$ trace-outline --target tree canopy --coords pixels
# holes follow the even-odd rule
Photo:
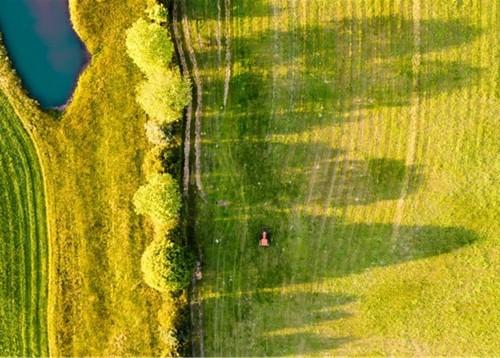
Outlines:
[[[189,103],[190,97],[190,89],[189,82],[182,77],[179,72],[167,69],[165,69],[156,76],[140,83],[138,87],[137,100],[138,102],[151,119],[159,125],[163,125],[171,123],[177,120],[181,117],[183,108]]]
[[[161,292],[174,292],[183,289],[189,284],[190,276],[190,263],[186,256],[185,252],[181,246],[167,239],[156,239],[147,247],[141,258],[141,269],[143,273],[145,282],[151,287]]]
[[[148,21],[141,18],[134,23],[127,31],[126,36],[126,44],[127,52],[134,62],[148,77],[152,77],[160,71],[162,71],[169,67],[173,55],[174,49],[173,44],[167,30],[158,23]]]
[[[173,179],[171,174],[158,174],[151,176],[148,183],[140,187],[134,195],[133,202],[137,213],[148,216],[152,220],[159,232],[161,229],[168,230],[176,225],[181,204],[181,200],[177,182]]]

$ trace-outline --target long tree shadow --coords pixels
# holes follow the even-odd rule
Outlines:
[[[343,158],[345,151],[320,143],[285,143],[255,139],[251,137],[204,144],[205,148],[216,155],[230,151],[239,171],[235,173],[221,172],[213,169],[204,177],[208,180],[221,182],[236,177],[242,184],[238,190],[244,192],[245,196],[252,198],[252,207],[264,210],[268,207],[281,207],[282,203],[300,195],[307,189],[311,176],[316,175],[315,186],[327,188],[333,184],[336,198],[327,206],[332,207],[343,207],[351,205],[364,205],[384,200],[399,200],[403,186],[407,184],[407,194],[413,194],[423,181],[420,168],[414,165],[408,166],[401,160],[385,158],[373,158],[366,160],[351,160]],[[324,205],[324,193],[318,192],[311,195],[310,204]],[[228,201],[220,190],[216,195],[209,194],[209,201]],[[314,157],[315,153],[321,153],[321,160],[311,162],[310,158]],[[236,210],[241,203],[232,203],[231,210]],[[405,182],[405,177],[409,177],[409,183]],[[283,165],[276,165],[277,161]]]
[[[349,318],[351,314],[344,308],[357,300],[355,296],[341,293],[301,292],[288,293],[255,289],[243,293],[239,295],[228,294],[205,299],[203,304],[207,307],[224,306],[226,316],[230,315],[230,327],[221,328],[237,331],[239,327],[246,327],[253,326],[252,330],[248,330],[238,349],[240,355],[271,356],[278,356],[308,353],[335,349],[356,339],[352,336],[338,337],[316,333],[318,327],[326,325],[335,325],[336,321]],[[223,352],[229,355],[232,352]],[[255,341],[260,342],[255,345]]]
[[[340,277],[363,272],[372,268],[389,266],[449,253],[473,244],[479,239],[475,232],[459,227],[444,227],[429,225],[406,225],[398,226],[398,236],[394,238],[395,227],[391,224],[373,223],[346,224],[338,220],[334,227],[323,232],[319,231],[321,218],[303,214],[300,227],[296,227],[288,221],[289,214],[276,212],[271,215],[269,211],[243,218],[233,218],[233,220],[245,220],[248,227],[248,237],[244,238],[236,232],[229,232],[214,234],[215,238],[223,234],[227,237],[239,238],[239,240],[222,240],[214,246],[207,245],[208,250],[217,249],[230,253],[232,261],[238,262],[238,272],[244,273],[246,284],[258,289],[280,287],[290,284],[313,282],[324,279]],[[271,228],[272,246],[266,250],[259,248],[257,242],[258,236],[263,227]],[[223,291],[230,292],[234,289],[233,283],[226,283]]]
[[[296,125],[296,132],[307,128],[304,124],[311,120],[325,123],[327,118],[331,120],[330,124],[343,124],[346,118],[341,113],[355,109],[368,109],[380,107],[404,106],[409,104],[412,95],[416,94],[421,97],[432,97],[442,93],[461,89],[478,83],[482,72],[481,68],[458,62],[432,61],[422,60],[417,79],[418,86],[414,87],[414,75],[410,58],[399,61],[384,63],[365,63],[363,72],[353,73],[343,68],[317,71],[310,68],[299,76],[293,79],[293,100],[305,109],[287,109],[291,114],[284,113],[290,123],[286,126]],[[247,118],[241,122],[262,125],[256,119],[272,119],[276,116],[269,106],[273,95],[273,85],[282,86],[283,91],[290,92],[290,79],[286,77],[273,78],[272,74],[255,72],[250,66],[247,71],[236,74],[231,78],[228,105],[229,111],[224,116],[234,115]],[[211,79],[209,88],[224,88],[223,80]],[[344,78],[336,73],[350,73],[349,78]]]
[[[291,101],[300,105],[302,116],[291,116],[291,120],[296,122],[298,132],[303,126],[300,120],[319,118],[325,115],[338,124],[342,118],[341,113],[353,109],[373,108],[383,106],[403,106],[409,104],[411,96],[416,93],[420,96],[434,96],[446,91],[457,90],[476,83],[481,75],[481,68],[457,61],[422,60],[416,83],[412,63],[412,54],[418,51],[424,53],[462,45],[470,42],[480,35],[481,29],[459,20],[442,21],[433,19],[421,21],[421,44],[416,50],[413,35],[413,22],[400,16],[387,16],[364,19],[351,18],[333,21],[323,26],[309,26],[289,31],[263,31],[248,37],[233,37],[233,67],[237,63],[238,70],[234,71],[229,83],[228,109],[237,114],[244,112],[254,116],[274,117],[276,108],[270,108],[271,99],[287,102],[283,96],[289,96]],[[215,60],[221,56],[213,45],[196,52],[204,68],[216,67],[225,68],[224,64]],[[224,93],[226,84],[224,76],[220,77],[208,79],[208,86],[212,92]],[[279,75],[269,70],[270,66],[276,68]],[[328,103],[334,104],[325,108]]]
[[[187,16],[190,20],[205,21],[209,19],[214,20],[224,20],[226,15],[229,15],[231,18],[264,17],[271,15],[271,8],[267,0],[255,0],[243,2],[225,2],[224,0],[214,1],[210,0],[206,3],[196,0],[187,0],[186,3]],[[274,13],[276,14],[282,10],[275,8]]]
[[[333,20],[324,26],[298,27],[291,31],[264,31],[245,37],[232,37],[232,75],[228,84],[225,77],[224,40],[208,39],[203,49],[196,51],[202,74],[207,69],[204,96],[210,97],[206,124],[211,127],[211,137],[202,146],[211,153],[211,162],[205,163],[207,190],[201,223],[203,234],[200,238],[207,261],[203,272],[219,297],[206,299],[207,306],[217,306],[229,315],[227,335],[238,324],[258,319],[267,319],[259,331],[248,336],[261,338],[256,347],[254,338],[240,341],[249,345],[248,353],[262,355],[312,353],[330,349],[350,341],[352,337],[325,337],[300,329],[347,317],[343,311],[333,308],[328,316],[321,316],[321,310],[329,307],[328,298],[285,298],[265,292],[291,285],[362,273],[368,270],[406,263],[452,252],[473,244],[479,237],[472,231],[456,226],[408,225],[395,226],[389,223],[347,223],[335,215],[349,206],[364,205],[386,200],[400,199],[403,185],[409,177],[408,195],[414,192],[423,181],[419,168],[391,158],[347,159],[344,150],[322,143],[299,143],[279,135],[300,134],[363,118],[348,115],[351,111],[387,106],[403,106],[409,104],[413,95],[432,96],[473,85],[481,75],[481,69],[465,63],[422,60],[417,75],[412,66],[412,55],[418,50],[423,54],[472,42],[480,33],[480,29],[461,21],[422,20],[421,25],[421,47],[415,48],[412,21],[401,17],[391,16],[362,19]],[[196,8],[193,12],[218,18],[224,11],[218,11],[216,2],[197,3],[190,1]],[[303,198],[314,172],[320,173],[315,184],[325,192],[313,194],[304,209],[293,204],[306,202]],[[257,238],[264,227],[271,229],[272,246],[267,250],[258,247]],[[271,320],[284,302],[294,309],[285,312],[292,317]],[[219,160],[228,161],[219,167],[234,169],[233,173],[218,171]],[[269,8],[259,6],[255,16],[265,16]],[[222,106],[226,85],[228,90],[227,105]],[[327,190],[331,185],[334,194],[330,203]],[[307,316],[308,309],[320,316]],[[217,65],[220,77],[212,74]],[[237,9],[233,9],[233,16],[238,16]]]
[[[267,68],[271,64],[290,64],[299,58],[309,68],[328,67],[332,70],[339,66],[346,65],[345,58],[349,54],[349,62],[368,61],[375,58],[382,59],[407,57],[417,50],[414,43],[413,20],[398,16],[379,16],[365,19],[349,18],[338,20],[333,20],[326,25],[297,27],[291,31],[272,30],[258,31],[249,36],[233,36],[231,40],[234,45],[234,59],[244,67],[251,66]],[[481,34],[481,29],[460,20],[452,20],[446,21],[435,19],[429,19],[420,21],[420,45],[418,51],[424,53],[436,51],[455,46],[459,46],[472,41]],[[204,66],[222,65],[214,60],[218,51],[214,42],[202,50],[196,52]]]

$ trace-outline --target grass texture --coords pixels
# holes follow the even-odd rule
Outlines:
[[[203,307],[202,340],[206,356],[321,355],[500,355],[499,337],[499,190],[498,95],[497,2],[490,0],[439,1],[223,0],[177,0],[177,25],[181,32],[182,50],[199,97],[193,108],[191,178],[200,194],[194,204],[195,236],[202,247],[204,278],[198,295]],[[267,250],[256,247],[261,228],[271,230],[272,247]]]
[[[143,182],[142,159],[147,147],[144,131],[145,116],[135,99],[135,88],[142,76],[125,52],[125,30],[143,14],[149,1],[139,0],[83,1],[71,0],[69,4],[73,25],[89,51],[91,60],[80,77],[73,97],[63,113],[43,112],[23,92],[3,57],[0,68],[2,74],[0,86],[36,142],[45,177],[50,248],[47,322],[50,354],[56,356],[105,356],[114,355],[157,356],[162,354],[160,319],[161,296],[144,283],[140,269],[140,257],[152,237],[152,230],[133,212],[132,195]]]
[[[47,328],[47,279],[48,249],[44,189],[40,164],[33,144],[18,118],[2,93],[0,92],[0,296],[0,356],[48,356]]]

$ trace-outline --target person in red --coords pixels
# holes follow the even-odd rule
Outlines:
[[[259,242],[259,246],[264,247],[269,247],[270,244],[269,235],[267,231],[262,231],[261,235],[260,236]]]

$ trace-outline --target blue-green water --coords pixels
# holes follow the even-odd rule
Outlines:
[[[78,77],[87,60],[87,52],[71,25],[67,0],[0,0],[0,30],[10,58],[25,87],[31,96],[40,102],[41,106],[45,108],[58,107],[64,105],[71,96]]]

